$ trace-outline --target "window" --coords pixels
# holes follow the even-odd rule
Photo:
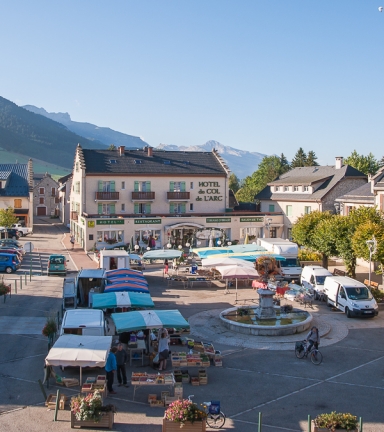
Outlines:
[[[51,196],[54,197],[56,196],[56,188],[52,187],[51,190]]]
[[[125,188],[125,181],[122,181],[121,185],[121,189],[124,190]]]
[[[289,240],[292,240],[292,228],[288,228],[287,231],[287,236]]]
[[[289,186],[285,186],[284,189],[285,192],[288,192],[289,190]]]
[[[115,214],[115,204],[113,203],[99,203],[98,206],[98,214],[102,214],[106,215]]]
[[[105,181],[99,180],[98,185],[98,192],[115,192],[115,181]],[[80,191],[80,185],[79,187],[79,193]],[[79,183],[81,182],[77,182],[75,183]]]
[[[275,186],[275,192],[277,192],[281,189],[280,188],[279,186]]]
[[[190,182],[190,189],[193,190],[194,186],[193,182]]]
[[[45,201],[44,197],[40,197],[39,200],[39,204],[44,204],[45,202]]]
[[[39,189],[39,193],[40,195],[44,195],[45,193],[45,188],[44,187],[40,187]]]
[[[273,204],[269,204],[269,212],[275,212],[275,205]]]
[[[298,192],[299,191],[299,187],[298,186],[294,186],[294,192]]]
[[[309,186],[304,186],[303,189],[304,192],[309,192]]]
[[[80,171],[79,170],[79,162],[76,162],[75,167],[76,172]]]
[[[170,184],[170,192],[185,192],[186,190],[186,186],[184,181],[179,181],[175,182],[171,181]]]
[[[97,241],[100,242],[105,242],[111,244],[117,243],[120,242],[124,242],[124,232],[121,230],[116,230],[114,231],[97,231]]]
[[[2,189],[3,188],[2,183],[0,180],[0,189]]]
[[[292,216],[292,205],[286,205],[286,216]]]
[[[194,211],[193,204],[194,203],[190,203],[189,208],[190,211]]]
[[[135,203],[134,206],[134,213],[137,214],[150,214],[151,212],[151,204],[149,203]]]
[[[271,227],[270,230],[270,238],[277,238],[277,231],[276,227]]]
[[[20,199],[14,199],[14,208],[22,208],[22,200]]]
[[[306,214],[310,214],[311,212],[311,206],[305,206],[304,209],[304,213]]]
[[[89,240],[92,241],[93,241],[94,237],[94,235],[93,234],[89,234]]]
[[[78,182],[75,182],[75,188],[74,192],[78,194],[80,193],[80,181],[76,181]]]
[[[151,182],[149,181],[135,181],[134,184],[134,192],[151,192]]]
[[[185,213],[186,211],[186,207],[185,203],[170,203],[170,213]]]
[[[121,206],[121,212],[125,212],[125,203],[122,203]]]

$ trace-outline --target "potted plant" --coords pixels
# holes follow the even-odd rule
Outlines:
[[[313,432],[345,431],[356,432],[358,431],[358,421],[357,417],[349,413],[336,413],[334,410],[333,412],[320,414],[314,419],[313,424]]]
[[[80,395],[72,398],[71,401],[71,427],[73,428],[77,426],[92,427],[100,427],[112,429],[116,410],[114,405],[109,405],[103,406],[101,393],[97,389],[96,391],[85,396]]]
[[[47,320],[45,325],[42,331],[42,334],[47,337],[53,338],[53,337],[57,332],[57,325],[55,317],[51,316],[46,318],[48,319]]]
[[[206,431],[206,412],[202,410],[194,403],[191,400],[185,399],[183,400],[177,400],[170,404],[168,408],[166,409],[163,421],[163,425],[162,432],[168,432],[177,431],[182,427],[184,432]]]

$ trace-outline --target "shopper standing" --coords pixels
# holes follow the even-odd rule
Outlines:
[[[117,347],[116,357],[117,367],[117,378],[119,383],[118,385],[119,387],[123,385],[126,387],[130,387],[127,384],[126,366],[125,365],[127,361],[128,355],[127,357],[127,353],[123,347],[122,343],[119,343]]]
[[[72,249],[74,249],[75,239],[74,235],[72,233],[70,237],[70,242],[72,246]]]
[[[117,352],[117,348],[116,347],[112,347],[107,359],[106,365],[105,366],[107,381],[107,389],[109,394],[115,394],[117,393],[113,390],[114,374],[114,373],[117,369],[117,365],[115,353]]]
[[[163,328],[159,341],[158,350],[160,362],[159,367],[159,371],[164,370],[166,370],[167,362],[167,360],[169,356],[169,343],[170,341],[167,330]]]

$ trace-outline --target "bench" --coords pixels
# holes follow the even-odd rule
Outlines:
[[[364,280],[364,285],[368,286],[369,287],[378,289],[379,287],[379,283],[372,281],[371,282],[367,279]]]

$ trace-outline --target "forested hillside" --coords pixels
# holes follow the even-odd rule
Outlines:
[[[8,100],[0,97],[0,147],[6,150],[21,154],[28,157],[35,158],[61,166],[68,168],[72,168],[76,147],[79,142],[85,148],[107,148],[104,144],[94,141],[90,141],[70,131],[63,125],[40,115],[35,114],[20,107]]]

